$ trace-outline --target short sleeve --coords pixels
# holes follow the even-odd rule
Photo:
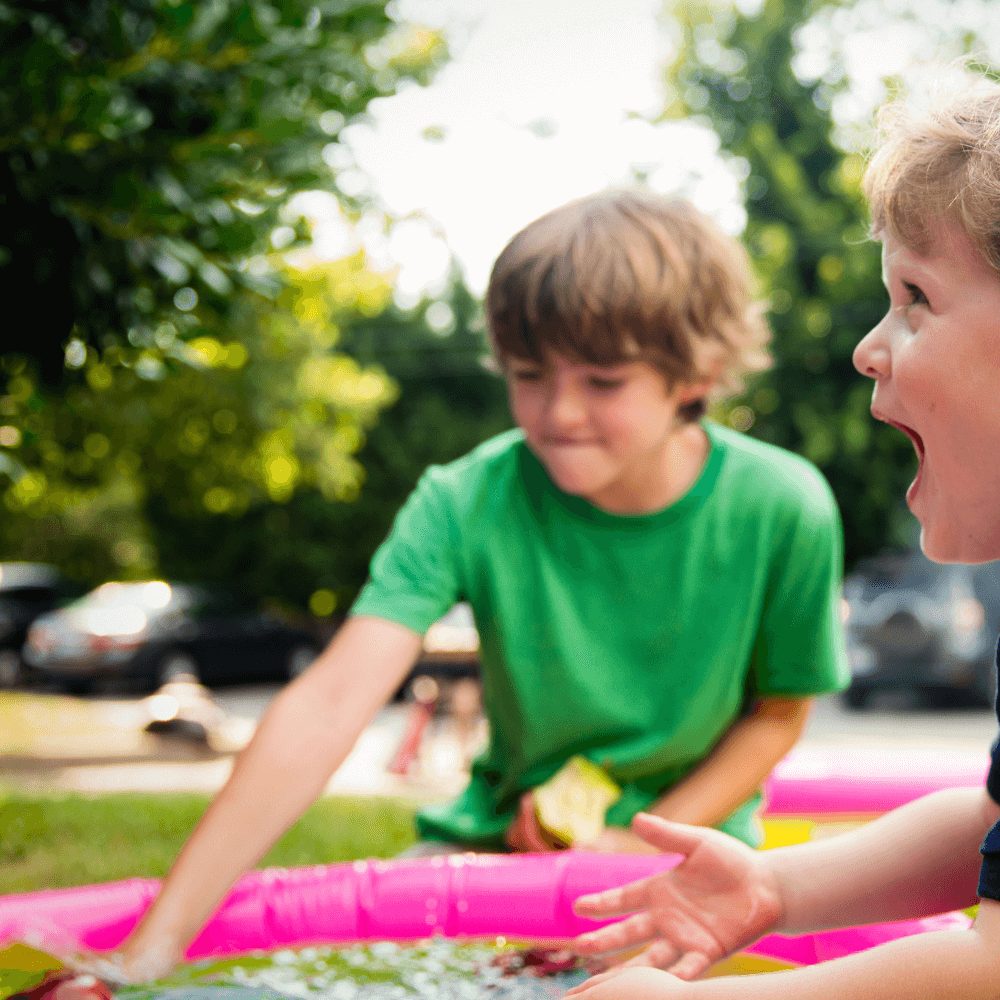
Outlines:
[[[843,545],[839,513],[828,485],[815,470],[811,470],[800,496],[801,503],[795,511],[785,517],[782,529],[775,534],[766,598],[753,654],[752,677],[754,694],[804,696],[842,689],[849,680],[840,610]]]
[[[397,515],[390,532],[373,557],[368,580],[350,611],[351,616],[370,615],[396,622],[422,634],[460,598],[458,527],[448,501],[447,492],[437,480],[433,468],[426,472]]]
[[[983,859],[980,874],[978,891],[979,897],[1000,900],[1000,823],[996,823],[987,835],[980,849]],[[992,746],[990,769],[987,776],[986,789],[992,800],[1000,805],[1000,735]],[[998,688],[996,707],[997,715],[1000,722],[1000,688]],[[1000,645],[998,645],[996,658],[998,674],[1000,674]]]
[[[983,858],[979,876],[978,895],[982,898],[1000,900],[1000,821],[991,828],[981,846],[980,851]]]

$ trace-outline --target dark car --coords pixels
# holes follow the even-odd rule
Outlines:
[[[114,680],[143,688],[156,687],[183,674],[193,675],[205,684],[287,679],[301,672],[319,652],[320,644],[311,632],[280,617],[261,611],[227,593],[201,587],[157,581],[106,583],[64,608],[41,616],[31,626],[24,649],[24,660],[34,673],[54,679],[70,689],[85,690],[98,680]]]
[[[453,606],[445,615],[430,626],[424,636],[421,651],[417,660],[395,693],[394,699],[399,700],[413,693],[414,684],[428,677],[434,680],[438,686],[435,690],[449,687],[452,682],[466,679],[478,681],[480,677],[479,637],[470,605],[464,601]]]
[[[14,686],[23,678],[22,650],[30,625],[40,615],[55,608],[72,596],[71,586],[55,566],[33,562],[0,562],[0,688]]]
[[[1000,561],[973,566],[933,563],[918,550],[886,554],[860,564],[844,583],[847,649],[853,679],[843,698],[850,707],[862,707],[874,691],[901,688],[933,696],[961,694],[981,704],[992,705],[995,692],[995,651],[1000,622]]]
[[[421,654],[412,672],[444,679],[479,677],[479,637],[470,605],[464,601],[455,605],[440,619],[429,628],[424,637]]]

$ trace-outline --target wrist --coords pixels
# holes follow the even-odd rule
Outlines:
[[[767,932],[782,931],[787,925],[789,890],[782,875],[779,851],[759,851],[760,876],[764,906],[770,910],[770,920]]]
[[[118,951],[109,957],[125,979],[130,982],[146,982],[162,978],[183,961],[185,948],[179,940],[166,935],[157,935],[155,940],[146,941],[140,932],[129,938]]]

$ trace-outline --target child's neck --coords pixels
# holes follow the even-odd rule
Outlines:
[[[591,499],[593,504],[608,513],[623,515],[640,515],[654,513],[670,506],[686,494],[701,475],[711,447],[707,432],[697,423],[685,423],[674,432],[660,455],[660,461],[641,471],[630,484],[621,484],[614,493]]]

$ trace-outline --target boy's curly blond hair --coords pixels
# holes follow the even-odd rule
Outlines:
[[[941,75],[934,89],[893,100],[880,111],[878,121],[880,140],[866,171],[863,188],[870,204],[873,234],[891,232],[919,253],[928,253],[942,221],[957,222],[992,268],[1000,273],[1000,84],[965,71]]]
[[[494,351],[501,365],[514,357],[541,362],[551,352],[576,361],[604,365],[643,360],[661,371],[670,386],[711,378],[717,388],[736,389],[746,374],[766,368],[770,362],[767,346],[770,336],[761,305],[754,299],[748,258],[742,247],[688,203],[637,190],[616,190],[573,201],[537,219],[513,237],[494,264],[486,296],[487,320]],[[683,415],[694,419],[704,411],[703,402]]]

